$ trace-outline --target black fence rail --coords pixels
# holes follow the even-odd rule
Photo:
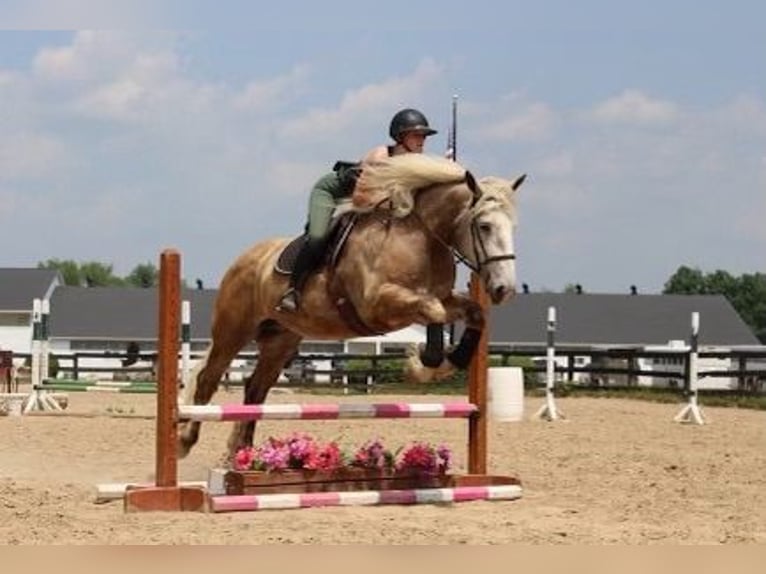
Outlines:
[[[600,348],[573,346],[556,346],[555,357],[566,359],[566,366],[555,364],[554,372],[568,384],[578,384],[574,374],[583,373],[589,375],[583,385],[620,386],[637,386],[639,375],[660,379],[674,379],[687,385],[689,377],[689,349],[683,347],[671,350],[647,350],[643,348],[621,347]],[[404,351],[379,355],[341,353],[337,354],[303,353],[296,355],[284,369],[287,384],[325,386],[354,385],[374,386],[386,382],[391,383],[402,377],[398,369],[406,356]],[[145,352],[138,355],[116,352],[78,351],[52,354],[51,361],[59,373],[76,380],[88,373],[108,373],[114,375],[153,377],[157,356],[156,352]],[[766,347],[751,349],[715,350],[698,352],[699,358],[729,359],[733,363],[732,368],[699,370],[698,378],[720,377],[737,379],[738,390],[763,392],[766,384]],[[540,375],[546,372],[545,356],[547,350],[545,346],[494,346],[490,347],[490,366],[523,366],[528,386],[545,383]],[[223,385],[236,386],[242,383],[231,377],[235,372],[247,377],[258,361],[258,353],[251,352],[238,354],[235,360],[240,365],[230,367],[223,381]],[[639,359],[675,359],[677,369],[648,369],[639,367]],[[122,366],[103,366],[88,364],[92,360],[112,360],[123,364],[133,358],[133,364]],[[28,362],[32,359],[30,354],[16,353],[12,357]],[[200,353],[190,353],[192,365],[204,356]],[[583,357],[588,363],[577,366],[576,360]],[[610,377],[622,377],[620,383],[610,382]],[[317,363],[328,363],[331,368],[320,368]]]

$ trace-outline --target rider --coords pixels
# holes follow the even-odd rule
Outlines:
[[[310,195],[307,231],[307,239],[296,258],[288,289],[280,299],[277,309],[281,311],[297,311],[299,304],[299,295],[310,274],[321,263],[325,248],[325,242],[333,211],[338,203],[351,195],[361,168],[366,164],[375,162],[389,157],[407,153],[422,153],[426,138],[437,133],[429,124],[425,116],[416,109],[406,108],[397,112],[390,121],[389,134],[395,143],[376,147],[366,154],[360,164],[344,164],[339,161],[333,171],[320,178],[315,184]]]

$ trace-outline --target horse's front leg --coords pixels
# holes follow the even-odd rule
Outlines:
[[[442,302],[447,314],[446,322],[465,321],[465,328],[458,345],[454,348],[436,365],[423,362],[424,353],[410,351],[408,359],[407,369],[408,377],[419,382],[428,382],[445,379],[454,374],[456,370],[462,370],[467,368],[478,346],[486,322],[481,306],[465,295],[452,294]],[[435,333],[429,332],[429,336],[436,337]],[[426,355],[430,346],[427,342]]]
[[[411,289],[394,284],[386,284],[379,288],[371,307],[373,324],[391,331],[396,327],[393,321],[400,325],[403,319],[409,323],[415,323],[427,326],[427,343],[425,349],[414,348],[410,350],[411,356],[406,369],[406,376],[413,381],[424,382],[441,378],[436,373],[444,363],[444,344],[443,327],[448,315],[447,311],[441,301],[434,296],[417,292]]]
[[[245,385],[244,404],[264,404],[271,387],[276,383],[282,370],[297,351],[301,340],[300,336],[277,325],[273,325],[269,331],[262,331],[256,339],[259,354],[256,366],[252,374],[247,380]],[[232,464],[238,451],[242,448],[253,446],[256,424],[254,420],[237,422],[234,426],[228,440],[227,463]]]
[[[476,301],[465,295],[451,294],[445,301],[445,305],[448,310],[449,322],[465,321],[465,328],[457,346],[448,353],[447,360],[458,369],[467,369],[477,349],[483,330],[487,324],[483,309]]]

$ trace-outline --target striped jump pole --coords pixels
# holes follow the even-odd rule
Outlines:
[[[191,366],[190,355],[191,357],[191,317],[190,302],[187,300],[183,300],[181,310],[181,373],[180,386],[183,388],[190,372]]]
[[[545,402],[535,414],[534,418],[553,421],[565,418],[563,412],[559,410],[555,402],[554,386],[555,382],[555,343],[556,321],[556,308],[552,306],[548,308],[547,321],[546,377]]]
[[[688,359],[688,377],[685,386],[685,391],[688,397],[688,402],[674,418],[675,422],[692,423],[699,425],[705,424],[705,418],[698,404],[698,346],[700,321],[699,316],[699,312],[693,312],[691,316],[691,341]]]
[[[89,384],[85,383],[79,384],[52,382],[39,385],[35,389],[41,391],[81,392],[92,393],[107,393],[130,394],[155,394],[157,391],[157,387],[153,385],[116,386],[110,385]]]
[[[63,410],[56,398],[48,393],[46,389],[40,388],[42,382],[47,376],[49,362],[48,353],[48,335],[49,301],[36,298],[33,302],[33,310],[32,317],[33,321],[31,355],[31,380],[32,390],[25,400],[22,409],[23,414],[34,412],[55,412]]]
[[[309,493],[214,496],[211,500],[211,511],[218,512],[296,509],[318,507],[400,505],[451,503],[484,500],[514,500],[521,497],[522,491],[518,484],[474,486],[458,486],[450,488],[412,489],[401,490],[326,492]]]
[[[40,329],[40,381],[44,380],[50,376],[50,342],[49,338],[50,334],[50,303],[49,299],[42,299],[41,304]]]
[[[408,418],[469,418],[478,414],[478,406],[464,402],[435,403],[321,404],[265,404],[255,405],[251,404],[239,405],[235,404],[223,405],[179,405],[179,419],[184,420],[207,421],[249,421],[272,420],[328,420],[358,418],[385,418],[389,419]]]
[[[42,301],[36,297],[33,301],[33,308],[32,319],[33,323],[32,328],[31,365],[31,382],[33,386],[39,384],[43,378],[41,369],[42,345]]]

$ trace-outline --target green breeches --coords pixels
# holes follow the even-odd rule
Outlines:
[[[310,193],[309,202],[309,208],[307,232],[311,238],[320,239],[325,237],[329,229],[332,215],[338,201],[333,193],[334,188],[337,184],[337,175],[333,172],[324,176],[319,180]]]

